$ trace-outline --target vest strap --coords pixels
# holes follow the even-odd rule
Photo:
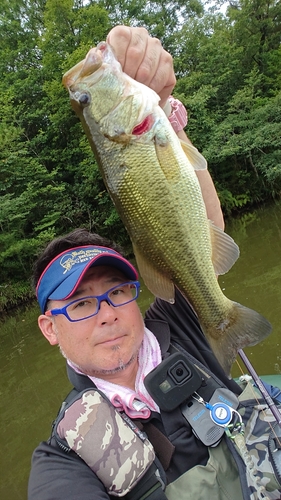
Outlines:
[[[160,475],[158,466],[156,465],[157,459],[150,467],[144,476],[140,480],[135,488],[126,495],[124,500],[167,500],[167,497],[164,491],[165,485]]]
[[[173,454],[175,450],[175,446],[171,442],[155,425],[150,422],[138,422],[137,424],[139,428],[147,434],[149,440],[152,444],[154,448],[155,452],[161,463],[165,471],[167,470],[170,464]]]

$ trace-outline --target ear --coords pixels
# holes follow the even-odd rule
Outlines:
[[[54,323],[52,318],[45,315],[40,315],[38,319],[38,325],[41,331],[45,337],[49,342],[52,345],[56,345],[58,344],[58,340]]]

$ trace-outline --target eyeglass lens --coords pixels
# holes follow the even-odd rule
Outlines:
[[[136,299],[138,290],[136,284],[132,283],[128,283],[119,285],[111,289],[104,294],[98,298],[94,297],[86,297],[77,300],[69,304],[66,309],[69,317],[73,320],[77,320],[85,318],[97,314],[101,300],[108,300],[109,303],[114,306],[118,306],[123,305]]]

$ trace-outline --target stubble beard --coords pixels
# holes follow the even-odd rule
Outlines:
[[[60,344],[58,344],[59,350],[61,354],[66,360],[70,361],[72,365],[85,375],[99,378],[103,378],[103,376],[107,376],[117,374],[121,372],[131,365],[138,357],[140,346],[135,353],[134,352],[130,359],[127,363],[124,363],[122,358],[120,357],[118,361],[118,366],[112,369],[90,370],[86,370],[80,366],[68,357],[63,350]],[[120,345],[112,346],[112,352],[116,352],[116,351],[120,350]],[[57,327],[54,321],[54,326],[55,332],[58,338],[58,334]]]
[[[128,367],[135,361],[138,356],[138,353],[139,349],[136,353],[135,352],[127,363],[124,363],[122,358],[119,358],[118,362],[118,366],[112,369],[90,370],[86,370],[73,361],[68,357],[66,355],[63,350],[61,346],[59,344],[59,349],[61,354],[65,359],[70,361],[72,365],[76,367],[79,371],[86,375],[95,377],[99,378],[103,378],[103,376],[113,375],[119,373],[124,370]],[[112,347],[112,351],[115,352],[119,350],[121,347],[117,345]]]

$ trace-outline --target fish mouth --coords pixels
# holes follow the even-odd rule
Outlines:
[[[100,42],[97,46],[90,49],[85,58],[64,74],[62,81],[63,85],[70,90],[83,79],[83,83],[89,86],[91,86],[101,79],[105,66],[108,65],[113,66],[118,63],[110,46],[105,42]]]
[[[104,52],[97,47],[95,47],[90,49],[85,59],[81,61],[68,71],[63,77],[62,82],[65,87],[66,88],[71,91],[75,85],[79,83],[83,78],[83,82],[89,86],[93,85],[95,83],[102,77],[102,73],[101,68],[103,64],[104,60]]]

